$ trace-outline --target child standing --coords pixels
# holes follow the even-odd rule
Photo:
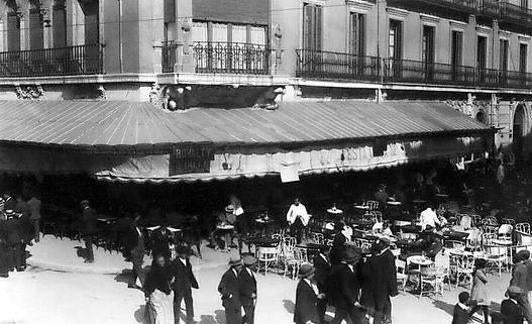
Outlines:
[[[452,324],[467,324],[469,321],[470,316],[469,315],[469,307],[467,306],[469,302],[469,297],[470,297],[469,293],[464,291],[459,294],[458,299],[459,300],[457,304],[456,304],[454,308]]]
[[[473,272],[473,284],[471,292],[471,301],[474,305],[472,309],[469,314],[470,317],[479,310],[482,310],[484,317],[484,323],[487,324],[489,323],[489,308],[490,302],[488,297],[487,284],[488,280],[484,272],[487,262],[485,259],[476,259],[474,264],[475,268]]]
[[[525,292],[520,288],[516,286],[510,286],[507,290],[508,299],[504,300],[501,304],[501,312],[503,316],[503,324],[523,324],[524,320],[524,315],[523,308],[519,305],[518,301]]]

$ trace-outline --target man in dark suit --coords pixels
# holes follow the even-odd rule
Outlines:
[[[155,231],[152,236],[152,255],[156,255],[161,254],[168,260],[170,257],[170,250],[169,248],[170,238],[169,236],[170,234],[168,230],[164,225],[162,227]]]
[[[327,291],[328,277],[330,273],[331,269],[331,265],[328,258],[325,254],[325,251],[322,249],[314,258],[313,262],[315,269],[315,278],[320,295],[321,294],[327,295]],[[318,300],[318,305],[319,323],[324,324],[325,313],[327,306],[327,298],[323,298]]]
[[[145,251],[145,242],[144,235],[138,224],[140,218],[140,214],[135,214],[135,218],[130,225],[126,238],[125,251],[126,249],[126,258],[129,258],[132,263],[132,276],[131,281],[128,285],[129,288],[139,288],[136,284],[137,277],[143,287],[145,280],[145,273],[143,267],[143,262]]]
[[[221,295],[223,308],[225,308],[226,324],[242,324],[241,308],[242,304],[240,298],[239,284],[238,277],[243,267],[241,258],[231,258],[229,264],[231,268],[224,273],[218,286],[218,290]]]
[[[253,273],[255,270],[257,262],[256,258],[250,255],[246,255],[243,259],[244,267],[239,275],[239,285],[240,297],[243,308],[245,314],[243,319],[243,323],[250,324],[254,323],[255,308],[257,299],[257,284],[255,276]]]
[[[346,245],[347,240],[344,234],[342,233],[345,226],[345,223],[341,221],[335,224],[335,231],[336,233],[333,240],[331,250],[329,254],[330,260],[331,265],[336,265],[341,263],[345,251]]]
[[[179,323],[179,318],[182,301],[185,300],[187,323],[194,323],[194,311],[192,293],[192,288],[199,289],[199,285],[193,273],[189,257],[190,248],[187,246],[181,245],[176,248],[177,258],[170,263],[175,277],[175,281],[172,285],[174,292],[174,309],[175,323]]]
[[[523,308],[519,305],[518,301],[522,295],[528,293],[517,286],[510,286],[507,290],[507,294],[509,298],[505,300],[501,303],[501,312],[503,316],[503,324],[523,324],[524,320],[524,312]]]
[[[459,299],[458,303],[454,307],[452,323],[450,324],[466,324],[469,322],[470,318],[469,314],[470,310],[468,306],[467,305],[469,301],[470,294],[464,291],[459,294],[458,299]]]
[[[357,265],[362,256],[353,248],[349,248],[345,250],[343,260],[341,264],[334,266],[329,277],[332,282],[329,289],[336,309],[335,317],[331,323],[341,323],[344,319],[349,322],[349,320],[354,324],[361,324],[364,316],[359,300],[360,285],[359,274]]]
[[[97,233],[97,216],[95,211],[90,206],[88,200],[83,200],[80,204],[82,211],[81,216],[82,226],[82,230],[84,234],[84,237],[86,249],[86,256],[85,263],[94,263],[94,255],[93,248],[92,244],[94,235]]]
[[[391,302],[390,297],[398,296],[396,267],[395,262],[395,257],[390,250],[390,241],[385,238],[381,238],[375,243],[377,252],[371,259],[368,264],[370,268],[369,271],[371,299],[375,312],[374,317],[374,324],[381,324],[388,320],[391,321]]]
[[[6,233],[7,237],[7,243],[9,254],[9,270],[12,271],[16,268],[17,271],[24,271],[24,266],[25,260],[23,245],[23,238],[22,234],[20,230],[20,221],[16,213],[12,210],[6,210],[5,214],[7,218],[4,224],[4,229]]]
[[[319,297],[324,297],[319,294],[318,289],[314,281],[314,276],[315,270],[313,266],[309,264],[303,264],[300,268],[299,275],[300,279],[296,291],[296,298],[294,314],[294,322],[297,324],[319,323],[319,318],[317,306]]]

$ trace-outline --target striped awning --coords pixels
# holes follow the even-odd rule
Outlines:
[[[149,103],[114,102],[104,101],[0,101],[0,143],[7,143],[84,148],[95,150],[133,148],[137,150],[169,147],[178,144],[208,144],[216,146],[263,145],[306,145],[314,143],[364,140],[368,138],[449,135],[469,135],[490,132],[490,128],[466,116],[443,103],[433,102],[393,102],[379,103],[360,101],[295,102],[281,103],[278,109],[273,111],[253,108],[230,109],[196,108],[178,112],[171,112],[159,109]]]

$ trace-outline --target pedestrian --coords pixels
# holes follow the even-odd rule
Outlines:
[[[346,236],[350,233],[344,229],[348,226],[342,221],[336,223],[334,228],[336,233],[334,236],[331,249],[329,254],[330,260],[331,265],[335,265],[340,264],[344,255],[346,247],[346,242],[352,238]]]
[[[526,317],[528,322],[532,324],[532,310],[528,293],[529,281],[530,274],[528,265],[529,265],[530,252],[527,250],[520,250],[514,257],[514,268],[512,273],[512,277],[510,282],[510,286],[519,287],[523,292],[517,300],[523,309],[524,316]]]
[[[32,195],[31,199],[27,202],[28,209],[29,209],[30,216],[30,220],[33,226],[34,232],[34,238],[35,242],[39,242],[40,238],[40,231],[41,209],[41,201],[35,196],[37,195]]]
[[[244,255],[243,260],[244,267],[239,275],[239,287],[240,297],[244,312],[243,323],[248,324],[254,324],[255,309],[257,300],[257,282],[254,273],[256,270],[257,260],[254,256],[250,255]]]
[[[328,278],[331,271],[331,264],[325,252],[326,248],[322,248],[318,254],[314,258],[313,262],[315,269],[315,279],[318,289],[319,293],[327,296],[328,292],[327,291]],[[325,314],[327,306],[327,298],[323,298],[318,300],[317,306],[319,318],[319,324],[325,324]]]
[[[10,253],[8,244],[7,239],[7,232],[5,226],[5,220],[0,219],[0,278],[9,278],[10,258]],[[0,214],[3,215],[3,210]]]
[[[241,258],[231,258],[229,262],[230,268],[224,273],[218,286],[218,290],[221,295],[223,308],[225,308],[226,324],[242,324],[242,317],[241,310],[242,304],[240,299],[239,282],[238,278],[243,266]]]
[[[315,268],[309,264],[302,264],[300,268],[299,275],[300,280],[297,286],[296,293],[296,297],[294,313],[294,322],[297,324],[319,324],[319,317],[317,305],[320,297],[324,298],[324,296],[320,295],[318,288],[314,281]]]
[[[16,269],[18,271],[24,271],[25,269],[24,240],[21,230],[20,221],[17,214],[12,210],[6,210],[6,215],[7,219],[5,222],[5,230],[7,234],[7,241],[10,259],[10,263],[9,270],[12,271]]]
[[[174,293],[174,308],[175,324],[179,323],[179,316],[180,314],[182,301],[184,300],[186,309],[186,322],[191,323],[195,322],[194,315],[194,311],[192,289],[199,289],[199,285],[193,272],[191,263],[189,258],[190,254],[190,249],[188,246],[180,245],[176,248],[177,257],[171,263],[172,268],[175,278],[174,284],[172,286]]]
[[[145,240],[144,235],[142,231],[139,226],[140,214],[137,213],[130,226],[127,233],[125,243],[125,249],[127,253],[126,257],[132,262],[132,276],[131,280],[128,285],[128,288],[140,288],[136,283],[138,277],[141,287],[144,286],[146,277],[145,272],[143,268],[143,264],[145,251]]]
[[[510,286],[507,290],[506,294],[508,298],[501,302],[501,313],[503,317],[503,324],[523,324],[524,320],[524,311],[522,307],[518,302],[523,295],[527,294],[527,292],[516,286]]]
[[[168,261],[170,257],[170,251],[169,247],[170,239],[170,234],[168,230],[164,225],[158,229],[151,235],[152,239],[151,238],[152,244],[152,255],[162,254]]]
[[[343,320],[350,321],[355,324],[362,323],[365,313],[362,308],[359,301],[360,287],[360,282],[358,264],[361,259],[361,254],[353,248],[346,248],[342,263],[333,267],[330,277],[332,282],[330,288],[334,306],[336,307],[335,318],[330,322],[338,324]]]
[[[395,264],[395,257],[390,250],[390,241],[386,238],[379,238],[375,244],[376,253],[371,258],[369,264],[369,269],[371,305],[374,311],[374,324],[391,323],[391,301],[390,297],[394,297],[398,295],[397,280],[397,272]]]
[[[88,200],[83,200],[80,204],[82,211],[81,215],[82,231],[84,233],[85,247],[86,247],[85,252],[86,252],[85,259],[85,263],[94,263],[94,255],[92,243],[93,242],[93,238],[97,231],[97,219],[96,212],[91,208]]]
[[[160,254],[155,256],[150,270],[147,275],[145,284],[143,288],[145,294],[147,309],[147,317],[150,324],[174,324],[174,309],[173,305],[174,297],[171,287],[174,279],[172,272],[163,255]]]
[[[288,212],[286,216],[286,219],[288,223],[290,228],[290,232],[295,236],[298,244],[301,243],[302,238],[304,229],[308,224],[310,217],[305,206],[301,203],[299,198],[295,198],[294,203],[290,207]]]
[[[473,284],[471,292],[471,302],[474,304],[470,312],[470,317],[479,310],[483,311],[484,319],[484,323],[487,324],[489,323],[489,309],[490,301],[488,297],[487,284],[488,280],[484,272],[487,262],[485,259],[480,259],[475,259],[473,274]]]
[[[462,291],[464,292],[459,293],[458,298],[458,303],[456,304],[454,308],[453,315],[452,324],[468,324],[470,318],[469,316],[469,312],[470,310],[468,306],[470,296],[468,292]]]

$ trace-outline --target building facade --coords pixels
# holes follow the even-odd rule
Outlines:
[[[433,100],[445,102],[476,119],[501,130],[496,137],[497,146],[512,148],[519,152],[532,150],[530,135],[530,99],[532,95],[532,6],[528,1],[504,0],[375,0],[163,0],[0,0],[0,100],[52,100],[95,99],[105,101],[151,101],[157,106],[174,109],[196,106],[231,107],[267,106],[279,101],[291,101],[332,99],[391,100]]]

